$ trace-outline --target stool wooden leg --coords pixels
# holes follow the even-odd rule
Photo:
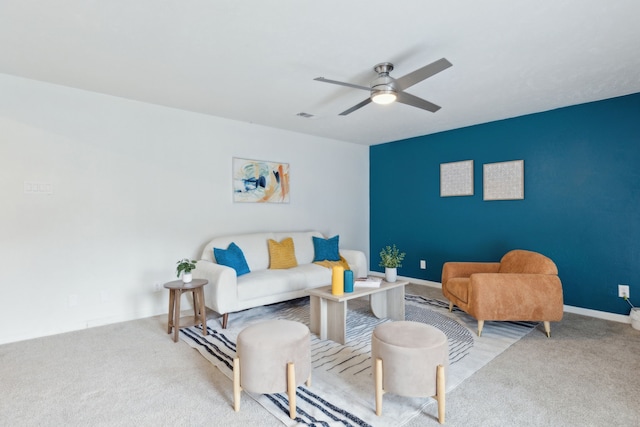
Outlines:
[[[179,325],[180,313],[181,291],[179,290],[175,290],[174,316],[173,324],[174,332],[174,342],[178,342],[179,332],[180,327]]]
[[[169,291],[169,300],[168,321],[168,329],[167,327],[168,332],[166,333],[170,334],[172,331],[173,324],[174,318],[174,310],[175,294],[175,290],[171,289]]]
[[[374,376],[375,378],[375,395],[376,415],[380,417],[382,410],[382,398],[384,393],[383,386],[383,363],[381,358],[377,358],[375,362]]]
[[[241,391],[240,380],[240,369],[239,358],[237,357],[233,359],[233,387],[234,407],[234,411],[238,412],[240,408]]]
[[[550,337],[550,323],[549,321],[545,321],[543,322],[544,326],[544,329],[546,333],[547,337]]]
[[[437,365],[436,382],[436,399],[438,403],[438,420],[441,425],[445,422],[445,389],[446,391],[445,382],[445,368],[441,365]]]
[[[481,335],[483,328],[484,324],[484,320],[478,320],[478,336],[482,336]]]
[[[295,367],[294,363],[289,362],[287,365],[287,391],[289,400],[290,418],[295,419],[297,415],[296,412],[296,388],[295,371]]]

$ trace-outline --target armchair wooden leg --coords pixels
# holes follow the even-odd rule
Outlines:
[[[436,384],[436,395],[435,397],[438,403],[438,420],[440,424],[445,424],[445,389],[446,391],[445,382],[445,368],[441,365],[437,365]]]
[[[295,367],[294,363],[287,363],[287,391],[289,402],[290,418],[295,419],[297,414],[296,413],[296,388],[295,371]]]
[[[449,305],[449,312],[453,312],[452,311],[454,305],[453,302],[450,302]]]
[[[380,417],[382,410],[382,397],[384,393],[383,386],[383,378],[382,359],[377,358],[375,362],[374,374],[375,384],[375,397],[376,415]]]
[[[306,385],[307,387],[311,387],[312,377],[311,371],[309,374],[308,380],[307,378]]]
[[[233,384],[234,406],[234,412],[238,412],[240,408],[241,389],[240,382],[240,371],[239,358],[233,358]]]
[[[481,335],[483,328],[484,324],[484,320],[478,320],[478,336],[482,336]]]
[[[545,321],[543,322],[544,326],[544,329],[546,333],[547,337],[550,337],[550,323],[549,321]]]

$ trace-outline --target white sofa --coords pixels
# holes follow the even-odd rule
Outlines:
[[[314,246],[312,237],[326,238],[320,232],[314,231],[299,232],[257,233],[232,235],[215,238],[206,245],[193,273],[194,278],[208,279],[208,284],[204,287],[205,305],[223,316],[222,323],[224,329],[227,325],[228,314],[249,308],[294,299],[308,295],[308,289],[330,284],[331,280],[332,270],[314,263]],[[270,262],[268,244],[268,238],[279,242],[288,237],[293,238],[295,254],[298,266],[287,269],[269,269]],[[236,269],[215,263],[213,248],[226,249],[232,241],[241,249],[251,272],[237,277]],[[339,249],[340,254],[349,264],[354,273],[354,278],[368,275],[368,267],[365,255],[362,251]]]

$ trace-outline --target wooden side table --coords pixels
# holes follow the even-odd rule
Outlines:
[[[178,342],[179,330],[181,328],[197,325],[201,322],[203,335],[207,335],[206,318],[206,314],[204,300],[204,292],[203,287],[209,282],[204,279],[194,279],[189,283],[185,283],[181,280],[169,282],[163,285],[170,291],[169,300],[168,325],[168,333],[174,332],[174,342]],[[180,309],[181,295],[186,292],[190,292],[193,294],[194,312],[194,317],[180,317]]]

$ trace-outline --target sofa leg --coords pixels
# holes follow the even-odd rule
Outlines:
[[[478,320],[478,335],[480,338],[484,324],[484,320]]]
[[[453,312],[452,311],[454,305],[453,302],[450,302],[449,307],[449,312]]]
[[[225,329],[227,328],[228,314],[229,313],[224,313],[222,317],[222,328]]]
[[[547,337],[550,337],[550,323],[549,321],[545,321],[543,322],[544,326],[544,329],[546,333]]]

